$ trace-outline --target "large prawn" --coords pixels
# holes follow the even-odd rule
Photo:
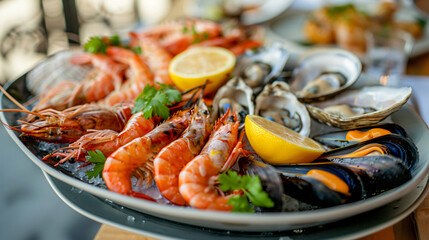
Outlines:
[[[179,205],[185,205],[185,201],[179,192],[179,186],[178,182],[179,174],[183,167],[197,155],[201,150],[211,132],[211,128],[209,112],[206,106],[202,100],[197,108],[196,107],[192,116],[191,122],[182,137],[176,140],[161,150],[154,160],[154,178],[157,184],[157,186],[162,195],[173,203]]]
[[[193,207],[200,209],[205,209],[225,211],[232,211],[232,206],[227,203],[229,199],[232,195],[226,197],[219,193],[215,185],[219,173],[228,169],[234,164],[240,152],[242,145],[241,141],[243,136],[242,134],[237,142],[239,123],[236,114],[231,114],[229,110],[219,119],[216,124],[209,140],[199,155],[197,156],[184,167],[179,176],[179,189],[180,193],[187,203]]]
[[[119,133],[115,131],[106,129],[107,130],[95,130],[84,135],[78,140],[67,147],[58,149],[54,152],[44,157],[44,160],[54,157],[63,157],[59,163],[60,164],[72,158],[76,161],[84,161],[88,151],[94,151],[99,150],[106,156],[108,156],[120,147],[139,137],[142,137],[153,129],[158,121],[157,117],[147,119],[143,117],[143,113],[139,112],[131,116],[124,129]],[[62,150],[68,150],[65,152],[59,152]]]
[[[190,110],[187,110],[177,113],[145,135],[143,137],[137,138],[118,149],[107,158],[105,164],[103,171],[103,177],[109,190],[119,193],[133,195],[131,179],[132,176],[136,176],[140,182],[150,183],[152,179],[153,160],[161,149],[179,137],[184,130],[188,127],[190,120]]]
[[[77,65],[92,65],[94,68],[89,72],[84,80],[80,83],[69,81],[61,82],[42,95],[39,101],[32,110],[35,111],[39,111],[45,109],[51,109],[62,110],[77,105],[94,102],[104,98],[115,89],[118,89],[122,83],[122,73],[125,69],[126,65],[113,60],[111,57],[101,54],[82,53],[71,56],[70,63]]]
[[[216,23],[208,21],[192,19],[186,19],[186,20],[164,24],[145,32],[138,34],[142,37],[149,37],[154,39],[160,43],[164,48],[174,56],[183,51],[187,48],[194,43],[198,41],[203,41],[220,35],[222,31],[221,26]]]
[[[116,104],[124,101],[135,100],[141,93],[144,88],[147,84],[152,85],[154,84],[153,73],[140,57],[137,53],[127,49],[119,47],[113,47],[111,46],[106,49],[107,54],[111,56],[116,60],[129,66],[127,80],[123,83],[119,89],[110,93],[106,98],[102,99],[99,103],[103,105],[112,106]]]
[[[170,78],[168,71],[169,64],[173,56],[154,39],[147,37],[142,37],[135,33],[130,33],[131,37],[138,42],[138,45],[142,48],[142,52],[141,56],[147,63],[154,74],[154,81],[159,82],[164,84],[175,85]]]

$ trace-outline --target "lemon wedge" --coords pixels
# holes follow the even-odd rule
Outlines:
[[[236,59],[234,54],[230,51],[224,48],[216,47],[196,47],[184,51],[173,58],[170,63],[169,68],[169,73],[170,77],[174,83],[180,90],[184,91],[203,84],[208,80],[208,84],[205,90],[205,93],[211,93],[215,91],[227,81],[228,77],[235,65]]]
[[[273,164],[281,164],[298,163],[311,162],[322,154],[325,150],[320,144],[309,138],[301,135],[277,123],[255,115],[248,115],[245,120],[245,126],[246,134],[252,147],[259,156],[263,158],[267,162]]]

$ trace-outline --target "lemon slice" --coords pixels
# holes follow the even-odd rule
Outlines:
[[[269,163],[274,164],[280,164],[299,163],[310,162],[317,158],[325,151],[323,147],[312,139],[301,135],[277,123],[255,115],[248,115],[245,120],[245,126],[246,134],[252,147],[259,156]]]
[[[220,86],[224,84],[228,78],[228,76],[234,68],[236,60],[235,55],[230,51],[224,48],[216,47],[196,47],[184,51],[173,58],[170,63],[169,68],[169,73],[172,80],[180,90],[184,91],[203,84],[208,80],[209,82],[205,92],[207,93],[211,93],[217,90]]]

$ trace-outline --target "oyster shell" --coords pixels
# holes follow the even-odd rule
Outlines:
[[[255,96],[262,91],[263,87],[268,84],[276,77],[281,73],[285,65],[289,55],[288,51],[284,48],[278,43],[274,43],[268,46],[260,47],[255,51],[248,51],[240,57],[237,61],[236,67],[234,68],[233,75],[241,77],[246,84],[252,88]]]
[[[266,85],[263,91],[257,96],[256,101],[255,114],[274,121],[291,129],[305,136],[310,135],[310,128],[311,120],[308,112],[304,104],[300,103],[292,92],[290,92],[289,86],[283,82],[275,82],[272,84]]]
[[[214,98],[213,103],[213,108],[211,117],[214,122],[220,115],[225,113],[228,108],[234,109],[237,113],[238,119],[241,123],[244,123],[245,116],[248,114],[254,114],[254,104],[252,100],[252,89],[248,86],[238,77],[235,77],[230,80],[222,87],[218,90]]]
[[[375,86],[371,87],[365,87],[361,89],[347,91],[329,100],[317,103],[307,104],[307,108],[311,116],[317,120],[328,125],[341,128],[352,128],[371,125],[379,122],[394,112],[398,110],[401,106],[405,104],[411,95],[411,88],[407,87],[395,88],[383,86]],[[350,111],[355,112],[355,115],[347,116],[341,112],[334,113],[328,109],[339,105],[345,105],[350,107]],[[367,110],[372,108],[372,111],[368,112],[357,113],[355,109]]]
[[[307,102],[321,101],[339,93],[349,87],[356,82],[361,72],[362,66],[360,60],[354,55],[348,51],[337,49],[314,50],[306,54],[299,60],[298,67],[294,72],[292,81],[290,83],[291,90],[296,94],[300,101]]]

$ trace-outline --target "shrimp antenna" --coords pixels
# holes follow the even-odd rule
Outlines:
[[[183,107],[185,109],[189,108],[195,103],[197,103],[203,98],[204,94],[204,90],[208,82],[208,80],[206,80],[206,82],[204,84],[193,88],[193,90],[194,90],[198,89],[192,95],[190,99]],[[194,102],[194,99],[200,90],[201,90],[201,94],[200,92],[198,99]],[[189,90],[186,91],[189,92]]]
[[[0,85],[0,89],[6,97],[10,100],[16,105],[20,108],[25,111],[28,111],[28,109],[21,104],[14,98]]]

